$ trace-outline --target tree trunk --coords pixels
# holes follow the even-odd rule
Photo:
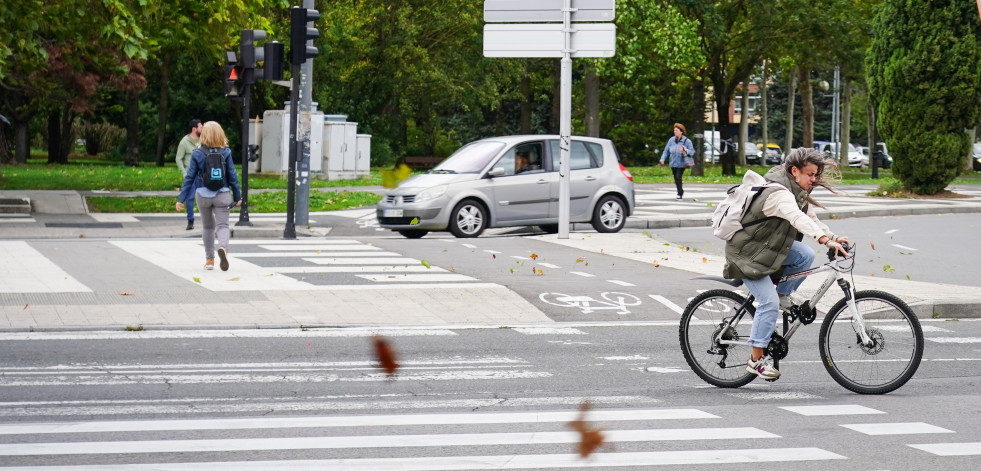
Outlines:
[[[47,163],[51,164],[58,163],[62,163],[62,148],[61,150],[62,141],[60,133],[61,129],[60,123],[61,119],[61,109],[56,109],[48,113],[47,128],[47,150],[48,156]]]
[[[790,73],[788,94],[787,119],[783,151],[785,155],[789,153],[793,147],[794,121],[794,115],[796,96],[796,82],[797,68],[795,65]]]
[[[722,175],[736,176],[736,167],[734,147],[731,145],[732,141],[729,115],[728,111],[730,106],[730,94],[721,83],[715,83],[714,86],[721,144],[720,150],[720,161],[722,165]]]
[[[704,136],[705,128],[705,116],[706,104],[704,83],[700,80],[693,81],[693,100],[695,112],[695,119],[692,128],[694,136]],[[704,176],[704,137],[699,138],[694,139],[695,149],[695,165],[691,170],[691,176]]]
[[[814,131],[813,127],[814,115],[813,96],[812,87],[810,81],[810,69],[799,67],[797,70],[800,96],[802,101],[802,141],[801,146],[811,148],[814,144]]]
[[[766,154],[769,142],[768,131],[768,120],[767,97],[767,85],[766,62],[764,59],[761,75],[760,89],[761,105],[761,128],[763,148],[761,158],[765,165]]]
[[[596,65],[591,63],[586,65],[585,86],[585,128],[586,136],[591,137],[599,137],[600,120],[599,111],[600,104],[599,95],[599,79],[596,73]]]
[[[845,81],[842,96],[841,127],[840,136],[841,144],[839,165],[843,168],[848,167],[848,151],[850,147],[850,126],[851,108],[852,88],[850,82]]]
[[[531,118],[532,106],[531,85],[532,84],[526,68],[526,74],[522,77],[520,86],[522,99],[520,107],[520,134],[531,134]]]
[[[30,155],[30,146],[28,136],[28,120],[18,120],[15,125],[15,143],[14,164],[25,164]]]
[[[169,98],[169,81],[172,64],[172,57],[170,53],[164,55],[161,61],[160,89],[159,94],[158,119],[158,124],[156,148],[156,165],[161,168],[164,164],[164,159],[166,139],[166,128],[168,112]]]
[[[739,130],[739,141],[737,153],[737,161],[739,165],[747,166],[746,156],[746,148],[749,144],[748,134],[749,114],[748,105],[749,107],[749,79],[748,77],[742,82],[742,86],[740,102],[741,108]]]
[[[126,93],[126,112],[127,122],[126,145],[125,164],[134,167],[139,166],[139,125],[138,121],[139,115],[139,92],[135,91],[130,91]]]

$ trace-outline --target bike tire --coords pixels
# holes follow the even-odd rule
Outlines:
[[[718,289],[704,292],[695,297],[686,307],[682,315],[679,331],[679,338],[681,349],[687,363],[694,373],[707,383],[722,388],[735,388],[743,386],[754,380],[757,376],[746,371],[745,364],[751,353],[751,347],[744,345],[734,345],[720,346],[714,340],[715,334],[726,320],[736,314],[739,307],[745,302],[745,298],[730,290]],[[749,315],[731,333],[731,339],[748,341],[755,307],[751,304],[746,306]]]
[[[871,347],[862,346],[852,321],[852,316],[844,298],[834,305],[824,319],[819,335],[820,355],[825,368],[834,380],[847,389],[860,394],[886,394],[904,385],[915,373],[922,359],[924,344],[922,329],[918,319],[908,305],[896,296],[881,291],[867,290],[856,293],[855,300],[858,309],[864,313],[867,331],[876,343]]]

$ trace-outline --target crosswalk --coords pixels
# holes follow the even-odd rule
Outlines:
[[[562,469],[588,467],[628,468],[653,467],[679,469],[701,465],[826,462],[826,469],[842,469],[833,462],[862,457],[866,447],[875,447],[877,436],[905,436],[904,449],[919,459],[981,455],[981,443],[952,441],[923,443],[931,433],[956,437],[956,431],[925,423],[862,422],[862,418],[888,416],[887,412],[853,404],[774,407],[773,413],[797,415],[801,430],[822,426],[846,435],[846,442],[861,442],[855,448],[835,443],[808,445],[806,436],[785,436],[757,427],[740,425],[737,418],[695,408],[603,409],[591,410],[586,419],[603,430],[605,445],[585,459],[572,451],[582,437],[567,425],[578,417],[575,410],[303,416],[192,419],[92,421],[0,424],[0,469],[23,470],[196,470],[200,469],[365,470],[405,470]],[[838,417],[837,423],[820,422],[804,423],[812,417]],[[902,458],[883,466],[898,466],[906,461]]]

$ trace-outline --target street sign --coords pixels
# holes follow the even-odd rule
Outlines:
[[[484,57],[548,57],[563,58],[565,35],[562,24],[487,24],[484,28]],[[573,25],[571,36],[571,58],[591,57],[613,57],[615,52],[616,36],[615,24],[610,23],[585,23]]]
[[[519,22],[563,22],[563,0],[484,0],[484,22],[498,23]],[[614,19],[615,0],[572,0],[570,7],[576,11],[571,11],[571,22],[577,22],[608,22]]]

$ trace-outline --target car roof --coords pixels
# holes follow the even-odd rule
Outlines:
[[[541,135],[521,135],[501,136],[489,137],[481,139],[478,141],[494,141],[503,142],[507,144],[513,144],[531,140],[556,140],[560,138],[560,136],[556,134],[543,134]],[[578,140],[596,142],[598,143],[611,141],[609,139],[581,136],[570,136],[574,139]]]

